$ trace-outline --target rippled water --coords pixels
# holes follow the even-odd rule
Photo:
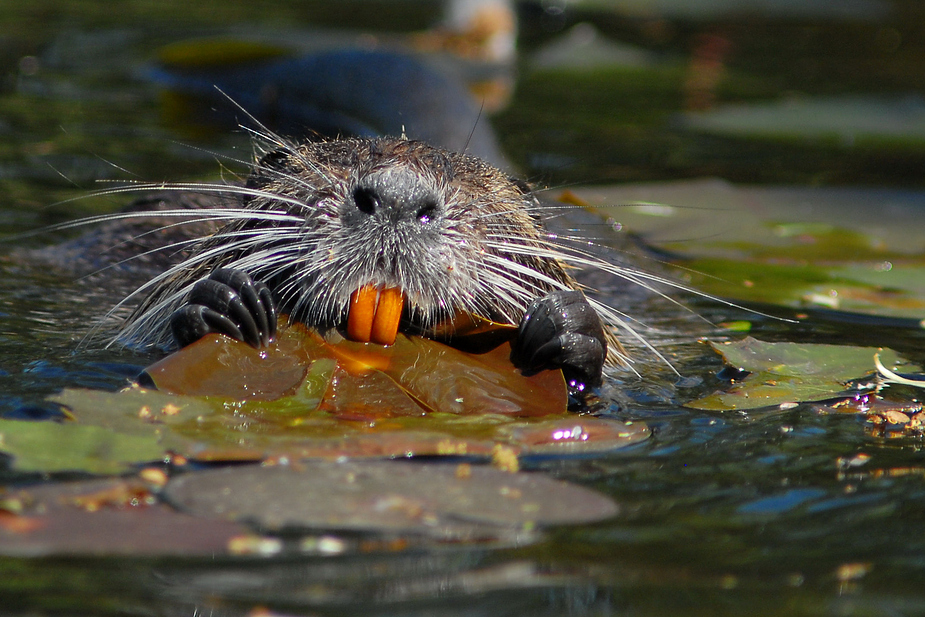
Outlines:
[[[657,339],[689,380],[681,383],[654,362],[645,361],[646,378],[618,384],[630,403],[618,414],[648,421],[654,437],[614,455],[538,464],[543,469],[607,493],[623,506],[618,518],[594,526],[555,529],[538,545],[503,550],[464,546],[404,552],[265,559],[0,559],[0,605],[4,614],[176,615],[247,614],[256,606],[270,606],[281,614],[448,615],[786,614],[891,615],[925,613],[925,474],[919,437],[876,438],[855,414],[821,414],[804,405],[783,412],[699,413],[676,404],[717,388],[720,361],[694,340],[714,330],[684,312],[640,296],[634,309],[669,333]],[[748,19],[678,16],[663,2],[664,17],[621,18],[615,13],[524,9],[524,63],[512,105],[494,120],[503,145],[529,178],[557,186],[578,182],[666,180],[713,175],[740,182],[923,187],[925,147],[918,141],[850,148],[813,139],[753,140],[681,130],[676,123],[686,95],[673,84],[692,62],[729,62],[719,99],[749,100],[789,93],[921,96],[925,62],[915,4],[863,2],[852,15],[762,13]],[[124,204],[123,196],[85,197],[105,180],[215,179],[222,171],[215,155],[250,158],[248,138],[235,130],[180,123],[145,72],[153,53],[165,43],[204,34],[278,31],[291,38],[318,36],[317,25],[344,27],[350,15],[304,2],[301,10],[230,2],[193,9],[166,3],[156,13],[144,3],[128,4],[121,16],[98,8],[71,14],[69,3],[11,3],[0,11],[7,30],[0,40],[0,65],[4,78],[0,107],[0,217],[4,231],[19,232]],[[47,408],[43,397],[69,385],[115,388],[149,358],[80,346],[90,321],[107,303],[86,281],[30,268],[4,257],[0,282],[0,414]],[[652,62],[666,64],[647,72],[535,74],[527,62],[534,50],[586,15],[608,34],[642,48]],[[892,346],[922,362],[923,331],[812,320],[796,325],[754,317],[753,336],[773,340],[818,341]],[[384,3],[383,19],[409,28],[423,26],[417,3]],[[689,305],[715,322],[742,317],[741,313],[694,298]],[[584,233],[606,239],[602,220],[584,222]],[[45,234],[15,242],[17,247],[46,243]],[[847,464],[861,452],[872,458],[860,468]],[[612,300],[625,307],[624,290],[613,290]],[[357,12],[376,13],[372,4],[357,3]]]

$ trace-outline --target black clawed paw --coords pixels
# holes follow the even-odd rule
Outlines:
[[[511,359],[515,366],[525,371],[532,372],[550,368],[561,368],[572,393],[579,396],[587,387],[594,387],[602,384],[602,373],[607,351],[607,344],[603,325],[599,315],[580,291],[557,291],[536,300],[529,306],[520,323],[516,338],[512,345]]]
[[[199,281],[194,285],[185,305],[171,315],[171,329],[178,344],[183,348],[210,333],[219,333],[244,342],[256,348],[266,347],[275,336],[277,325],[276,307],[268,288],[264,283],[253,280],[246,272],[228,268],[215,270],[208,278]]]

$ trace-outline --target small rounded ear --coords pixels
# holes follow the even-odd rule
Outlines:
[[[293,168],[288,164],[290,156],[290,151],[283,149],[278,149],[265,154],[255,166],[246,183],[246,188],[261,188],[278,177],[290,174],[294,172]]]
[[[507,178],[509,182],[515,186],[522,194],[527,195],[533,193],[533,188],[525,181],[519,178],[512,176],[508,176]]]

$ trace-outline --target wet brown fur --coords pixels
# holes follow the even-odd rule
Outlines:
[[[180,266],[166,272],[125,323],[124,335],[133,342],[164,344],[166,320],[191,285],[219,267],[239,267],[273,288],[284,312],[292,312],[296,319],[318,327],[336,326],[344,317],[350,293],[361,284],[398,285],[406,292],[406,329],[424,332],[458,313],[474,313],[494,320],[517,324],[528,302],[555,289],[580,289],[564,261],[555,257],[562,248],[551,239],[542,222],[541,207],[528,186],[479,159],[403,139],[332,139],[291,145],[281,141],[257,163],[243,191],[229,186],[228,194],[244,198],[244,213],[192,245]],[[396,240],[396,246],[388,246],[389,238],[359,241],[356,232],[337,222],[354,189],[366,179],[390,178],[393,173],[400,180],[410,174],[445,205],[441,233],[424,241]],[[286,213],[293,220],[267,220],[260,213]],[[614,350],[622,351],[614,337]]]

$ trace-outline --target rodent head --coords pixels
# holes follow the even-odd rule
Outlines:
[[[405,331],[428,335],[436,327],[462,314],[517,325],[530,302],[556,289],[573,289],[576,285],[563,264],[569,253],[548,234],[541,221],[539,203],[527,186],[477,158],[404,139],[342,139],[294,144],[274,137],[273,148],[257,162],[245,186],[198,185],[206,190],[243,197],[243,207],[231,206],[202,215],[203,220],[231,221],[207,237],[194,237],[176,244],[192,247],[187,256],[138,290],[150,292],[123,324],[119,339],[136,346],[170,347],[169,316],[180,305],[194,284],[218,268],[241,269],[269,286],[282,312],[292,319],[320,329],[348,325],[348,311],[356,299],[377,288],[404,305],[398,311]]]
[[[440,150],[420,142],[396,139],[318,141],[272,152],[260,161],[247,185],[262,194],[251,199],[247,207],[301,215],[303,222],[297,230],[290,224],[269,227],[258,257],[251,256],[245,269],[270,283],[283,309],[309,325],[334,325],[343,321],[352,293],[364,286],[399,288],[405,297],[405,320],[423,331],[463,311],[516,324],[526,305],[534,298],[572,281],[553,258],[537,256],[551,249],[535,211],[536,201],[524,186],[511,180],[502,172],[476,158]]]

